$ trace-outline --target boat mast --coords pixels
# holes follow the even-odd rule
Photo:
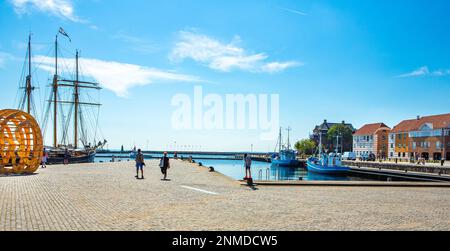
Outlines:
[[[78,145],[78,117],[79,99],[79,90],[78,86],[79,76],[79,66],[78,61],[79,63],[79,58],[78,49],[76,52],[76,78],[74,84],[74,111],[75,109],[74,118],[74,148],[77,149]]]
[[[290,134],[291,128],[289,127],[286,129],[288,133],[287,144],[287,148],[288,150],[291,149],[290,140]]]
[[[28,47],[28,75],[26,78],[26,87],[27,105],[27,113],[30,114],[31,114],[31,96],[33,88],[32,86],[31,79],[31,33],[29,34]]]
[[[53,92],[54,98],[53,96],[54,107],[54,111],[53,138],[53,145],[56,149],[57,145],[57,102],[58,82],[58,35],[56,35],[55,44],[55,74],[53,80]]]
[[[281,134],[282,129],[280,126],[279,135],[279,151],[283,150],[282,149],[282,132]]]
[[[322,129],[319,134],[319,156],[323,155],[322,154]]]

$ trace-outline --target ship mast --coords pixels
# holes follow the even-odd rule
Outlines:
[[[26,78],[26,90],[27,108],[27,113],[30,114],[31,114],[31,97],[32,91],[34,88],[32,87],[31,78],[31,33],[29,34],[28,47],[28,75]]]
[[[53,108],[54,112],[53,135],[53,145],[56,149],[57,145],[57,106],[58,100],[57,102],[58,84],[58,35],[56,35],[55,44],[55,74],[53,80],[53,103],[54,107]]]
[[[79,86],[78,88],[79,82],[79,58],[78,49],[76,52],[76,78],[74,82],[74,111],[75,109],[74,118],[74,148],[77,149],[78,145],[78,118],[79,98]]]

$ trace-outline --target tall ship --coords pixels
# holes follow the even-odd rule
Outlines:
[[[54,44],[54,73],[48,89],[48,99],[40,100],[42,105],[41,117],[35,103],[34,92],[39,88],[35,86],[33,81],[37,73],[32,67],[31,33],[28,40],[27,55],[25,61],[23,73],[27,74],[25,78],[21,77],[21,82],[19,90],[19,109],[25,111],[38,119],[45,141],[49,164],[62,164],[67,157],[70,164],[77,163],[85,163],[94,162],[97,148],[103,148],[107,142],[98,133],[99,129],[98,122],[100,103],[93,101],[92,94],[93,91],[99,93],[101,88],[99,83],[84,81],[80,73],[80,68],[79,51],[76,50],[74,62],[62,62],[63,66],[72,65],[74,66],[65,73],[59,68],[60,64],[58,56],[61,52],[58,43],[58,35],[66,36],[70,41],[70,38],[64,30],[60,28],[56,36]],[[47,128],[50,128],[51,134],[47,135]]]
[[[282,132],[282,128],[280,128],[278,140],[277,144],[277,148],[275,150],[276,153],[272,155],[271,161],[274,165],[290,167],[294,167],[298,166],[299,163],[295,156],[297,156],[296,151],[291,148],[290,139],[290,133],[291,129],[289,127],[287,130],[288,135],[286,144],[283,144]]]

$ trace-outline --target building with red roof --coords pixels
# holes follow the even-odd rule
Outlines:
[[[390,144],[390,149],[394,149],[394,153],[390,157],[405,159],[414,159],[423,158],[427,160],[438,160],[445,159],[450,160],[450,112],[449,114],[445,114],[421,117],[419,116],[415,119],[405,120],[396,125],[391,131],[390,140],[395,139]]]
[[[387,125],[383,123],[374,123],[372,124],[367,124],[362,127],[353,134],[353,150],[358,158],[360,158],[364,155],[374,154],[378,158],[388,158],[388,139],[389,133],[391,129]]]

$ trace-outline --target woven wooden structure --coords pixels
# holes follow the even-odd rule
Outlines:
[[[41,157],[43,153],[43,141],[40,127],[34,118],[30,114],[17,110],[0,110],[0,174],[32,174],[39,168]]]

